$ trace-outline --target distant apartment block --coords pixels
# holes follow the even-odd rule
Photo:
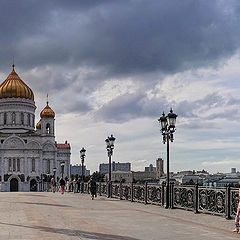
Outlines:
[[[123,163],[117,162],[117,163],[113,161],[111,165],[111,170],[114,171],[122,171],[127,172],[131,171],[131,163]],[[109,172],[109,164],[107,163],[101,163],[99,166],[99,172],[105,174]]]
[[[156,172],[156,167],[153,167],[152,163],[151,165],[150,163],[149,167],[145,167],[145,172]]]
[[[77,175],[77,173],[80,177],[82,174],[82,165],[80,164],[72,165],[71,163],[70,168],[70,176],[73,175]],[[88,170],[87,171],[86,166],[84,166],[84,175],[86,176],[90,176],[90,170]]]
[[[156,161],[156,166],[157,174],[157,178],[159,178],[163,176],[164,174],[164,160],[162,158],[158,158]]]

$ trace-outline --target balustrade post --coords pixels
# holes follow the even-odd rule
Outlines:
[[[120,181],[119,190],[120,201],[121,199],[122,201],[123,190],[122,181]]]
[[[161,191],[162,195],[162,206],[164,206],[165,202],[164,200],[165,196],[165,188],[164,190],[165,186],[164,182],[162,182],[162,187]]]
[[[174,208],[174,183],[171,182],[170,185],[170,207],[169,205],[170,209],[172,209]]]
[[[148,201],[148,189],[147,191],[148,184],[149,183],[145,182],[145,186],[144,197],[144,201],[146,205]]]
[[[131,186],[131,202],[133,202],[134,198],[134,185],[132,181]]]
[[[198,208],[199,195],[198,194],[198,181],[195,186],[194,195],[194,212],[195,214],[199,213]]]
[[[231,219],[231,188],[229,183],[226,187],[226,198],[225,205],[226,219]]]

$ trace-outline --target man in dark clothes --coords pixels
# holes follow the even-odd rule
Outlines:
[[[95,195],[95,198],[97,196],[96,193],[96,189],[97,187],[96,182],[92,176],[91,175],[89,183],[90,187],[90,191],[92,198],[93,201]]]
[[[60,186],[60,190],[62,194],[64,194],[65,186],[65,180],[61,177],[59,182]]]

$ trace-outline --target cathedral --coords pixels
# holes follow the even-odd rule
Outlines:
[[[46,106],[41,112],[39,120],[35,128],[35,112],[36,108],[34,100],[34,93],[24,82],[18,75],[13,64],[11,72],[7,78],[0,86],[0,164],[1,174],[0,178],[1,184],[1,191],[36,191],[43,190],[44,186],[44,182],[48,181],[52,175],[57,179],[62,176],[65,178],[69,177],[70,165],[70,144],[67,142],[58,144],[55,140],[55,132],[54,128],[55,122],[55,112],[52,110],[47,100]]]

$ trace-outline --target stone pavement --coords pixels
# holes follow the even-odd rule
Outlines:
[[[193,212],[175,209],[169,210],[153,205],[146,205],[139,203],[133,203],[116,199],[108,199],[104,197],[99,197],[92,202],[89,195],[74,194],[70,193],[62,195],[59,193],[43,193],[39,192],[17,193],[3,193],[0,193],[0,240],[12,239],[45,240],[73,240],[78,239],[91,240],[144,240],[177,239],[181,240],[196,239],[217,239],[221,240],[240,239],[240,234],[232,233],[234,222],[233,220],[226,220],[222,217],[203,214],[194,214]]]

